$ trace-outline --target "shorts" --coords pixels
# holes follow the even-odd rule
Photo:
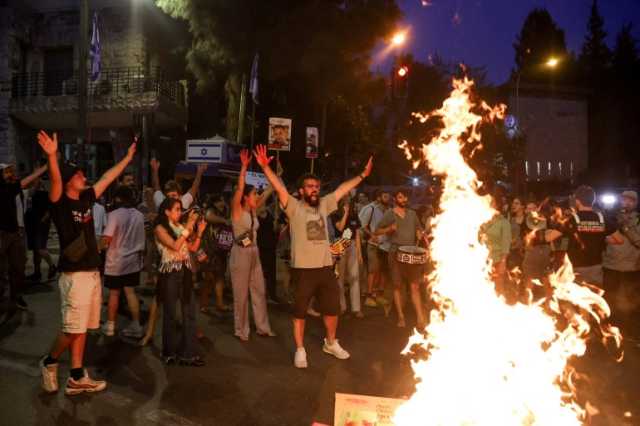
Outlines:
[[[407,264],[399,262],[396,257],[396,252],[389,252],[388,257],[388,262],[391,280],[395,288],[400,288],[405,284],[417,283],[418,284],[422,283],[425,270],[425,265],[417,264]]]
[[[381,251],[378,247],[371,244],[367,244],[367,250],[368,272],[370,274],[378,274],[381,270],[381,259],[382,261]]]
[[[133,273],[117,276],[105,275],[104,278],[105,282],[104,284],[106,288],[111,289],[121,289],[124,287],[135,287],[139,285],[140,281],[140,272]]]
[[[63,333],[80,334],[86,333],[87,329],[97,329],[99,325],[101,305],[101,286],[100,273],[96,271],[84,272],[61,273],[58,282],[61,300],[62,328]]]
[[[315,309],[325,316],[337,316],[340,312],[340,289],[332,266],[309,269],[291,269],[291,281],[295,286],[295,291],[293,311],[294,319],[305,319],[311,299],[315,296],[316,302]]]

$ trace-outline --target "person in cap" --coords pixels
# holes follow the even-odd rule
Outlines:
[[[39,178],[47,169],[46,164],[38,168],[30,175],[19,180],[15,172],[15,166],[11,164],[0,164],[0,201],[2,205],[0,212],[0,258],[7,262],[7,271],[10,293],[11,309],[16,308],[26,310],[27,306],[22,294],[25,277],[26,251],[24,229],[24,212],[18,205],[18,200],[21,200],[22,189],[26,188]]]
[[[632,321],[640,300],[640,295],[637,289],[640,282],[640,221],[637,210],[638,202],[638,194],[634,191],[624,191],[621,196],[621,207],[616,216],[616,226],[617,230],[608,241],[603,260],[605,297],[611,307],[615,323],[620,325],[625,336],[635,332]]]
[[[83,367],[83,361],[87,329],[97,329],[99,325],[102,290],[99,269],[101,262],[94,230],[92,206],[95,202],[117,178],[132,160],[136,150],[136,141],[130,146],[126,155],[122,160],[109,170],[92,187],[87,187],[83,169],[73,164],[58,165],[58,141],[55,132],[52,137],[41,130],[38,135],[39,144],[47,155],[51,185],[49,193],[51,204],[51,217],[57,229],[60,241],[59,278],[58,283],[61,297],[62,327],[50,351],[39,361],[43,380],[43,388],[48,392],[56,392],[58,388],[57,368],[59,358],[65,350],[70,349],[70,375],[64,392],[68,395],[97,392],[106,389],[106,381],[91,379]]]

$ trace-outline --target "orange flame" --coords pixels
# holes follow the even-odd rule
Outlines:
[[[417,332],[412,335],[403,353],[409,353],[416,344],[429,354],[425,360],[411,362],[417,382],[415,394],[396,411],[393,421],[396,426],[431,425],[579,425],[586,418],[586,410],[576,402],[572,383],[573,371],[567,363],[570,358],[584,354],[591,320],[599,324],[611,313],[601,294],[592,288],[575,284],[570,263],[549,278],[553,293],[547,301],[551,311],[566,318],[564,322],[547,313],[542,303],[509,305],[496,292],[490,274],[489,250],[477,239],[481,226],[496,214],[489,196],[479,196],[477,190],[481,184],[461,154],[462,145],[481,141],[480,125],[505,117],[505,105],[491,107],[484,102],[474,103],[471,98],[472,80],[453,79],[453,90],[440,109],[428,114],[413,114],[423,122],[432,117],[442,120],[443,128],[420,152],[433,173],[442,176],[442,194],[439,214],[434,218],[430,251],[435,270],[429,277],[432,294],[436,307],[430,314],[430,322],[424,334]],[[618,329],[603,326],[603,335],[620,343]],[[560,301],[569,302],[573,309],[561,309]],[[409,159],[411,153],[406,142],[401,145]]]

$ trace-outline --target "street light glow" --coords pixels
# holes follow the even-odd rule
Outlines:
[[[551,68],[555,68],[558,65],[559,61],[557,58],[554,57],[550,57],[546,63],[547,66]]]
[[[393,36],[391,41],[393,46],[399,46],[405,43],[406,39],[406,33],[404,32],[398,32]]]
[[[406,76],[408,73],[408,68],[407,66],[403,66],[399,68],[397,72],[398,76],[402,78]]]

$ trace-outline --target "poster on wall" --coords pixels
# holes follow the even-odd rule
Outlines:
[[[318,158],[318,153],[319,149],[318,148],[319,144],[318,131],[318,127],[306,127],[306,143],[305,154],[307,159],[314,159]]]
[[[272,117],[269,120],[269,127],[268,148],[269,150],[284,151],[290,151],[291,147],[292,119]]]

